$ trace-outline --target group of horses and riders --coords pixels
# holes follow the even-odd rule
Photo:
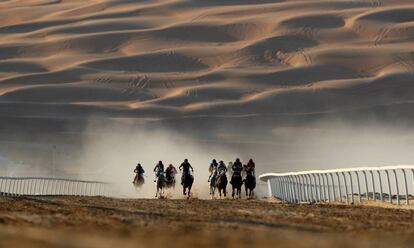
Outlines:
[[[217,189],[220,197],[227,195],[227,186],[228,182],[227,175],[231,178],[230,183],[232,186],[232,198],[241,198],[241,190],[243,183],[245,186],[246,196],[250,197],[254,197],[254,188],[256,187],[255,168],[255,164],[251,158],[246,165],[243,166],[239,158],[237,158],[234,163],[230,162],[227,167],[223,161],[217,162],[214,158],[210,164],[209,169],[210,175],[208,181],[210,184],[210,194],[213,198]],[[154,169],[156,186],[157,186],[156,197],[163,197],[166,188],[175,188],[175,175],[178,173],[176,168],[171,164],[165,169],[163,162],[159,161]],[[190,198],[194,178],[193,174],[194,170],[186,158],[183,163],[179,167],[180,172],[182,173],[181,182],[183,189],[183,194]],[[134,171],[136,174],[133,183],[137,188],[141,186],[145,183],[144,174],[145,172],[142,166],[138,163]]]
[[[231,162],[226,166],[223,161],[217,162],[214,158],[209,167],[210,176],[208,181],[210,184],[210,194],[213,198],[217,189],[221,199],[222,195],[226,197],[227,193],[227,186],[228,182],[227,173],[231,179],[230,183],[232,186],[232,198],[241,198],[241,189],[244,182],[245,188],[246,196],[250,198],[254,196],[254,188],[256,187],[255,168],[255,164],[251,158],[246,165],[242,165],[242,164],[239,158],[237,158],[234,163]]]
[[[175,180],[175,175],[178,173],[176,168],[171,164],[165,169],[163,162],[159,161],[157,165],[154,168],[155,176],[155,180],[157,188],[156,195],[155,197],[163,197],[165,192],[165,188],[175,188],[176,181]],[[179,167],[180,172],[182,172],[181,183],[183,190],[183,194],[190,197],[191,193],[191,190],[194,180],[192,173],[194,170],[190,163],[189,164],[188,159],[185,159],[183,163]],[[134,171],[136,174],[133,183],[135,186],[139,187],[143,185],[145,181],[144,176],[145,171],[144,170],[140,163],[138,163]]]

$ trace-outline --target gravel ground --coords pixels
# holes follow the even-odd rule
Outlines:
[[[367,206],[323,205],[289,205],[267,200],[206,200],[192,199],[188,200],[146,199],[119,199],[95,197],[3,197],[0,200],[0,247],[167,247],[322,247],[411,247],[414,242],[414,211],[407,209],[395,209]]]

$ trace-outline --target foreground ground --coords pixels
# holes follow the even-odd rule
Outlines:
[[[0,202],[0,247],[7,247],[163,247],[168,246],[179,247],[298,247],[410,247],[414,241],[413,211],[370,207],[333,206],[323,205],[307,205],[293,206],[262,200],[242,201],[224,200],[138,200],[99,198],[69,197],[15,198],[1,197]]]

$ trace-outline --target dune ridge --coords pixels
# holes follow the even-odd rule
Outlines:
[[[119,1],[97,0],[75,1],[32,0],[28,1],[11,0],[0,2],[0,106],[0,116],[62,116],[61,111],[71,109],[69,115],[83,117],[85,112],[103,112],[111,117],[145,118],[149,116],[162,119],[172,115],[192,116],[207,115],[306,114],[318,112],[328,113],[396,105],[411,104],[413,100],[409,92],[414,92],[414,66],[414,4],[407,0],[370,0],[362,1],[340,0],[335,2],[324,0],[297,1],[293,0],[277,1],[197,1],[175,0],[143,1]],[[10,109],[20,109],[11,113]]]

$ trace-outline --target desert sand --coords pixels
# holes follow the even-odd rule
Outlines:
[[[159,122],[182,118],[194,121],[206,116],[208,122],[223,118],[266,122],[262,127],[270,130],[292,119],[296,122],[332,115],[369,114],[389,117],[386,111],[399,110],[399,116],[411,117],[414,63],[413,41],[414,35],[414,6],[410,0],[271,1],[267,0],[248,1],[200,0],[196,1],[174,0],[143,1],[75,0],[68,1],[40,0],[10,0],[0,2],[0,114],[4,119],[2,127],[12,129],[25,121],[36,125],[35,120],[49,119],[52,123],[47,127],[37,124],[39,129],[47,129],[52,126],[59,131],[57,123],[98,115],[114,118],[127,118]],[[14,124],[6,123],[6,118]]]
[[[0,242],[1,246],[26,247],[164,247],[168,244],[172,247],[276,247],[412,247],[413,219],[412,210],[401,210],[371,207],[356,207],[340,205],[289,205],[261,200],[218,200],[214,201],[193,199],[189,200],[150,200],[70,197],[26,197],[22,198],[0,198]]]

